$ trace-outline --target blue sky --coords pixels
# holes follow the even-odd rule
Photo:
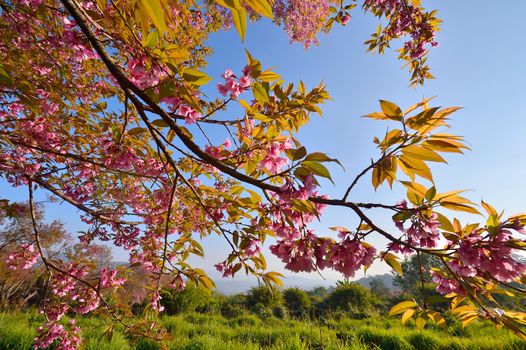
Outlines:
[[[426,97],[437,96],[433,103],[442,106],[461,106],[465,108],[452,115],[452,133],[465,136],[472,150],[463,155],[447,155],[448,165],[442,164],[432,166],[438,190],[442,192],[455,189],[470,189],[468,196],[477,202],[483,199],[510,214],[526,211],[526,155],[524,143],[526,132],[526,69],[525,65],[526,51],[520,40],[526,28],[523,16],[526,11],[526,2],[519,0],[509,2],[503,7],[487,1],[464,0],[460,1],[423,1],[430,8],[436,8],[444,22],[438,36],[440,46],[431,52],[429,62],[436,80],[428,81],[425,86],[414,89],[408,87],[409,76],[393,50],[381,56],[366,53],[363,43],[376,28],[377,20],[355,8],[353,18],[347,27],[335,26],[330,34],[320,36],[320,45],[307,50],[300,45],[290,45],[287,34],[265,21],[248,25],[245,47],[267,67],[273,67],[286,81],[295,82],[301,79],[311,88],[323,80],[334,100],[323,106],[324,117],[314,117],[311,124],[301,131],[299,138],[310,152],[321,151],[339,159],[345,167],[345,172],[336,166],[331,168],[336,185],[324,181],[322,191],[339,197],[357,173],[369,164],[371,158],[378,155],[371,138],[385,134],[387,124],[359,117],[365,114],[379,110],[378,99],[390,100],[404,108]],[[216,78],[211,84],[215,86],[221,73],[228,67],[238,73],[246,63],[243,45],[235,31],[211,35],[210,43],[215,50],[206,73]],[[396,187],[391,191],[386,185],[373,192],[368,175],[354,191],[351,200],[394,203],[404,197],[403,189]],[[321,223],[313,225],[321,235],[327,235],[329,226],[352,226],[355,222],[349,210],[327,210]],[[49,218],[61,218],[73,233],[82,228],[76,211],[63,205],[50,205],[48,213]],[[206,260],[195,262],[208,270],[228,252],[218,246],[219,240],[213,238],[203,244],[208,253]],[[2,197],[23,201],[27,197],[26,188],[12,189],[2,182]],[[391,229],[390,217],[380,212],[371,212],[381,225]],[[371,274],[387,272],[388,268],[381,264],[377,264],[370,270]],[[270,269],[282,271],[280,262],[269,258]],[[327,272],[325,276],[330,279],[339,279],[339,274]],[[116,250],[115,255],[120,260],[126,258],[122,252]],[[478,220],[474,216],[456,215],[467,220]],[[385,243],[380,239],[372,239],[373,243],[381,245]]]

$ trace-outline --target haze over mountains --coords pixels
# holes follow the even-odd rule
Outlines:
[[[241,293],[246,291],[252,287],[257,286],[257,280],[253,279],[241,278],[237,279],[216,278],[214,280],[218,291],[227,295]],[[331,280],[319,278],[318,279],[292,276],[288,276],[282,280],[285,288],[296,287],[306,290],[311,290],[317,287],[325,287],[327,288],[336,286],[336,280]],[[382,280],[386,287],[390,289],[394,289],[393,282],[393,274],[384,274],[371,276],[358,279],[356,282],[368,288],[371,280],[376,279]]]

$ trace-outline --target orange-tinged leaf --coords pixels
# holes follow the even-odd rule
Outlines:
[[[284,275],[278,272],[274,272],[272,271],[267,273],[263,276],[265,276],[276,285],[281,285],[282,287],[283,283],[281,279],[280,278],[280,277],[284,277]]]
[[[436,97],[430,97],[432,98],[425,99],[420,102],[413,105],[408,108],[404,113],[406,115],[410,113],[416,109],[425,105],[430,101]]]
[[[431,171],[424,161],[403,155],[398,158],[400,162],[404,165],[407,171],[412,172],[417,175],[432,182],[433,182],[433,179]]]
[[[379,112],[373,112],[375,113],[371,113],[364,116],[362,117],[366,117],[379,120],[387,120],[391,119],[384,114],[385,113]]]
[[[481,205],[490,216],[494,216],[498,217],[498,213],[497,212],[494,208],[494,207],[488,204],[483,201],[481,201]]]
[[[453,190],[455,191],[450,191],[442,193],[437,194],[434,198],[438,201],[445,199],[449,197],[455,196],[461,193],[466,192],[466,190]]]
[[[380,106],[384,115],[393,120],[400,121],[403,117],[403,113],[401,109],[395,104],[389,101],[384,100],[380,100]]]
[[[463,305],[465,306],[460,306],[453,309],[452,312],[452,313],[461,315],[467,313],[471,312],[475,312],[477,311],[477,307],[473,305]]]
[[[408,158],[414,158],[422,160],[447,163],[446,160],[437,153],[432,150],[426,148],[422,146],[416,145],[412,145],[402,149],[402,153]]]
[[[456,211],[460,211],[475,214],[481,214],[477,209],[471,206],[463,204],[455,203],[456,202],[441,201],[441,206],[447,209],[448,209]]]
[[[398,129],[394,129],[389,132],[381,142],[378,146],[382,149],[386,149],[393,145],[401,142],[402,140],[402,131]]]
[[[451,222],[447,217],[440,213],[436,212],[437,216],[437,220],[438,220],[440,224],[440,228],[443,230],[451,232],[454,232],[454,230],[453,226]]]
[[[429,139],[421,143],[426,147],[440,152],[459,153],[463,153],[462,149],[468,149],[470,148],[459,142],[450,140],[433,139]]]
[[[418,183],[414,182],[401,181],[401,182],[408,190],[409,191],[410,190],[416,193],[423,198],[424,198],[427,191],[427,189],[422,185]]]

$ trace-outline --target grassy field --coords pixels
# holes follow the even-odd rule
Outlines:
[[[496,330],[493,325],[479,322],[462,331],[460,326],[454,325],[445,329],[429,328],[423,331],[416,330],[412,325],[402,326],[399,320],[380,318],[372,318],[361,320],[345,319],[323,321],[318,324],[293,320],[282,320],[272,317],[264,320],[252,315],[247,315],[229,319],[216,315],[189,314],[185,315],[164,317],[160,320],[169,331],[173,339],[164,344],[170,350],[197,350],[236,349],[248,350],[265,349],[287,350],[304,349],[391,349],[395,350],[474,349],[502,350],[509,349],[526,349],[526,343],[506,331]],[[36,327],[41,323],[42,319],[34,313],[1,313],[0,318],[0,350],[31,350]],[[109,342],[103,335],[104,325],[102,321],[96,318],[85,317],[77,321],[82,328],[85,348],[90,350],[121,349],[153,350],[161,348],[157,345],[144,339],[133,345],[121,330],[116,331]]]

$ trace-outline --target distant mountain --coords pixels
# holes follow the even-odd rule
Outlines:
[[[257,280],[253,279],[226,279],[220,278],[215,280],[217,290],[221,293],[228,295],[236,294],[245,292],[251,288],[257,286]],[[320,279],[292,276],[288,276],[282,280],[285,288],[296,287],[306,290],[311,290],[317,287],[324,287],[329,288],[335,286],[337,280]],[[381,275],[377,275],[365,277],[358,280],[356,282],[366,287],[370,287],[370,282],[374,279],[380,279],[389,290],[396,289],[393,285],[393,276],[390,274],[383,274]]]
[[[386,274],[370,276],[362,278],[356,281],[358,283],[364,286],[369,288],[370,286],[370,282],[375,279],[378,279],[382,281],[387,288],[391,290],[396,289],[396,288],[393,284],[393,279],[394,279],[392,274],[386,273]]]

